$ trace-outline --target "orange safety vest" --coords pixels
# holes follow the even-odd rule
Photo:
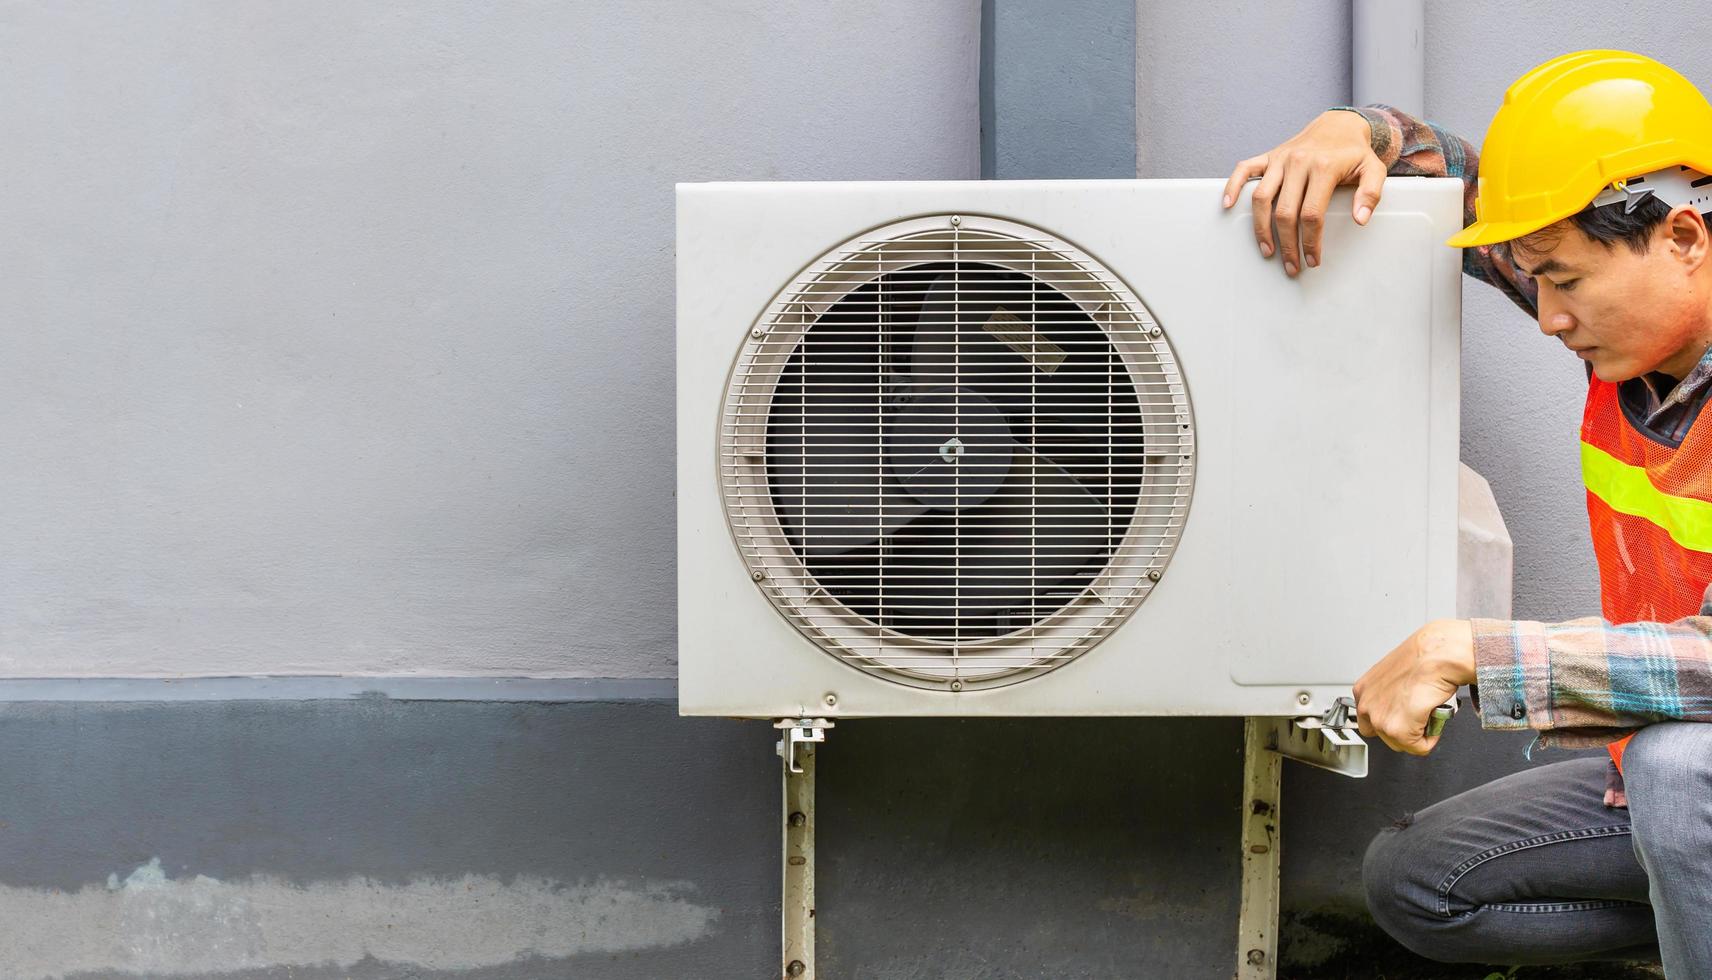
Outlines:
[[[1630,420],[1621,404],[1617,385],[1591,377],[1581,431],[1581,455],[1591,533],[1601,581],[1602,615],[1614,624],[1642,621],[1668,622],[1698,614],[1707,583],[1712,581],[1712,422],[1696,417],[1680,446],[1670,446],[1641,431],[1642,419]],[[1623,750],[1629,738],[1610,744],[1610,754],[1621,772]]]

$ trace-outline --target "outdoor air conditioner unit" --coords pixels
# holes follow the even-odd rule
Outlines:
[[[1247,198],[1225,211],[1218,180],[680,184],[678,189],[677,454],[680,711],[685,714],[784,719],[890,716],[1317,715],[1415,627],[1456,609],[1460,255],[1442,242],[1461,227],[1463,187],[1459,180],[1393,179],[1367,227],[1352,224],[1347,190],[1334,197],[1322,265],[1293,280],[1257,252]]]

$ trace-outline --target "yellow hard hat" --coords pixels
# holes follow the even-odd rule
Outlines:
[[[1577,213],[1611,184],[1670,167],[1683,166],[1712,175],[1712,106],[1692,83],[1662,63],[1638,54],[1614,50],[1589,50],[1563,55],[1534,68],[1511,85],[1486,134],[1479,167],[1475,222],[1446,242],[1455,247],[1486,245],[1522,237]]]

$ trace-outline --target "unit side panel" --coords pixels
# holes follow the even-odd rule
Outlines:
[[[1339,271],[1307,270],[1299,282],[1258,280],[1249,292],[1233,369],[1233,388],[1246,403],[1234,442],[1237,496],[1232,533],[1242,558],[1230,568],[1229,595],[1256,627],[1224,651],[1238,683],[1348,683],[1417,623],[1426,603],[1431,373],[1430,223],[1424,215],[1380,213],[1355,235],[1327,234],[1324,251]],[[1395,268],[1412,266],[1419,272],[1398,276]]]

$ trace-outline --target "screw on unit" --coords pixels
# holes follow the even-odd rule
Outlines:
[[[1306,691],[1302,691],[1297,694],[1296,699],[1298,704],[1305,707],[1311,703],[1311,697],[1310,693]]]
[[[763,581],[766,577],[765,571],[759,570],[752,571],[751,579],[757,583]]]

